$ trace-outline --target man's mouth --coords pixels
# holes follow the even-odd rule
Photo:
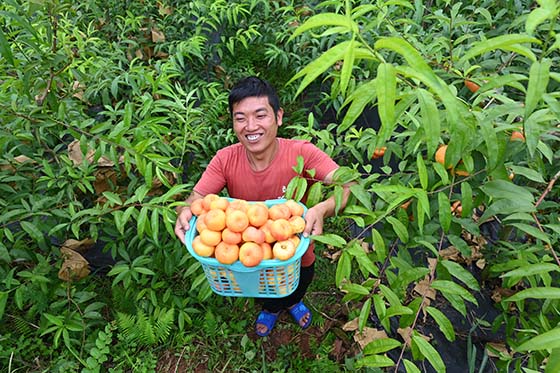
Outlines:
[[[246,135],[247,140],[251,142],[256,141],[261,137],[261,134],[252,134],[250,135]]]

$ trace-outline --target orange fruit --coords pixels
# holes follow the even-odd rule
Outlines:
[[[206,211],[203,206],[203,200],[201,199],[196,199],[191,203],[190,208],[193,215],[198,216],[199,216]]]
[[[202,204],[205,210],[207,210],[207,211],[211,209],[211,205],[210,207],[211,202],[215,200],[220,198],[218,195],[214,194],[208,194],[202,198]]]
[[[246,213],[240,210],[229,210],[225,217],[225,224],[231,231],[240,233],[244,231],[249,225],[249,219]]]
[[[248,208],[247,213],[248,218],[249,222],[252,226],[259,227],[263,225],[268,221],[269,215],[268,207],[263,203],[258,202],[258,203],[251,204]]]
[[[205,214],[204,221],[207,227],[212,230],[220,232],[226,227],[226,215],[224,211],[219,209],[212,209]]]
[[[513,131],[510,137],[510,141],[525,141],[525,137],[523,133],[524,132],[518,131]]]
[[[445,159],[446,151],[448,146],[446,145],[441,145],[437,150],[435,154],[435,158],[436,162],[440,163],[441,165],[445,166]],[[449,168],[451,167],[446,167]]]
[[[226,198],[222,197],[218,197],[220,198],[215,199],[210,202],[210,209],[219,209],[225,211],[227,208],[229,204],[229,202]]]
[[[205,244],[209,246],[215,246],[221,242],[222,240],[222,236],[221,232],[218,231],[214,231],[210,229],[205,229],[200,232],[199,237],[200,235],[200,240]]]

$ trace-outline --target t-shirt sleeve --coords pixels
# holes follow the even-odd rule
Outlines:
[[[314,169],[315,171],[315,179],[324,180],[327,175],[334,170],[338,169],[339,165],[329,156],[323,151],[313,144],[309,142],[305,142],[302,146],[302,154],[304,155],[305,167],[307,170]]]
[[[223,151],[219,151],[211,160],[207,168],[202,174],[200,179],[194,187],[194,191],[202,195],[212,194],[218,194],[223,190],[226,184],[224,152]]]

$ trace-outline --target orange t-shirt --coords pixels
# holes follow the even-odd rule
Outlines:
[[[314,180],[323,180],[329,173],[338,168],[337,164],[324,152],[308,141],[291,139],[278,138],[278,151],[271,163],[266,169],[259,171],[254,171],[251,167],[247,157],[246,151],[242,144],[237,143],[224,148],[218,151],[211,161],[194,188],[197,193],[204,195],[212,193],[216,194],[226,188],[229,196],[250,201],[264,201],[270,199],[284,198],[286,188],[291,179],[298,175],[292,168],[297,165],[297,157],[301,155],[304,161],[303,175],[307,176],[307,170],[315,169]],[[302,266],[307,267],[315,261],[314,246],[312,242],[302,259]],[[308,189],[314,181],[308,178]]]

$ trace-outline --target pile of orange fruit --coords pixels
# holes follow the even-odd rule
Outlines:
[[[194,201],[190,205],[191,212],[197,217],[195,228],[198,234],[194,238],[192,242],[192,248],[197,255],[204,257],[212,257],[222,264],[232,264],[238,261],[249,268],[259,265],[263,260],[275,259],[280,260],[287,260],[294,256],[300,242],[299,233],[303,232],[305,225],[303,205],[292,199],[269,205],[263,202],[251,202],[241,199],[231,199],[213,194],[209,194]]]

